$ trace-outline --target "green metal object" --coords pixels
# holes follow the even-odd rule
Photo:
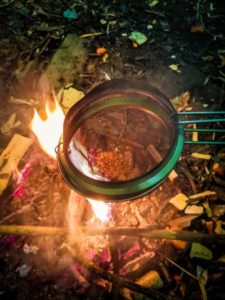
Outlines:
[[[225,121],[225,111],[195,112],[177,112],[167,98],[160,92],[148,84],[136,81],[120,79],[118,80],[111,80],[100,85],[92,90],[80,101],[71,108],[65,118],[63,135],[57,150],[57,157],[60,170],[65,180],[71,188],[88,198],[110,202],[114,202],[130,200],[138,198],[150,192],[160,185],[161,182],[166,179],[169,174],[174,168],[181,155],[184,144],[207,144],[212,145],[225,144],[225,141],[213,140],[204,140],[194,141],[186,139],[185,135],[192,132],[207,133],[224,133],[225,129],[217,128],[191,128],[185,126],[193,124],[217,124]],[[85,175],[72,164],[69,154],[70,150],[70,142],[74,134],[82,122],[94,114],[102,109],[119,105],[137,107],[141,110],[154,114],[165,124],[169,123],[174,133],[173,135],[172,146],[165,158],[154,168],[145,174],[130,180],[118,182],[103,181],[94,179]],[[188,119],[194,116],[203,117],[208,119]],[[218,116],[215,118],[208,118],[211,116]]]
[[[210,117],[215,115],[218,116],[225,116],[225,111],[185,111],[181,112],[178,112],[179,119],[178,124],[184,126],[183,130],[185,131],[183,132],[189,132],[210,133],[225,133],[225,129],[215,128],[189,128],[185,127],[186,125],[197,124],[215,124],[224,123],[225,121],[225,117],[221,118],[212,118]],[[225,145],[225,141],[213,140],[198,140],[200,141],[185,140],[185,144],[191,144],[212,145]],[[194,116],[203,116],[208,118],[206,119],[194,119],[182,120],[181,117],[183,116],[187,117]]]

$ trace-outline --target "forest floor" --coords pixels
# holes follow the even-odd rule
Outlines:
[[[222,0],[179,1],[125,1],[43,1],[2,0],[0,6],[0,149],[2,154],[15,133],[31,138],[34,142],[21,161],[18,170],[13,170],[7,187],[0,195],[0,224],[52,226],[66,226],[67,203],[71,192],[62,179],[54,159],[49,158],[40,148],[29,127],[35,106],[41,112],[46,102],[45,96],[50,85],[43,78],[43,74],[49,75],[56,95],[69,84],[85,94],[96,85],[109,79],[126,78],[146,81],[160,90],[174,103],[177,109],[210,110],[225,110],[225,32],[225,7]],[[157,292],[151,296],[144,291],[145,296],[122,289],[123,284],[105,279],[97,272],[77,261],[75,251],[65,236],[39,237],[4,235],[0,233],[0,299],[60,299],[224,299],[225,259],[224,246],[216,243],[176,243],[131,237],[126,239],[101,237],[93,241],[83,241],[83,252],[94,247],[92,258],[95,264],[106,272],[115,274],[132,282],[155,269],[161,279],[157,290],[150,277],[142,285],[153,289]],[[112,225],[119,227],[127,226],[134,228],[150,226],[159,229],[187,230],[219,235],[224,235],[225,191],[224,146],[196,146],[186,145],[175,170],[178,176],[172,180],[166,180],[160,188],[148,196],[131,203],[112,204]],[[181,192],[187,196],[190,206],[196,205],[201,210],[200,214],[195,211],[191,216],[168,201]],[[92,221],[93,212],[89,203],[83,198],[81,206],[82,214],[78,215],[80,226],[102,226],[98,220]],[[53,57],[58,51],[62,51],[57,62],[58,70],[52,74]],[[0,181],[5,179],[4,164],[1,157],[0,166],[1,175]],[[213,192],[193,199],[189,196],[206,191]],[[212,137],[225,141],[222,133]],[[193,158],[193,152],[200,153],[200,158]],[[18,172],[23,175],[23,182],[19,179]],[[224,128],[223,123],[217,124],[220,129]],[[61,44],[68,38],[68,45]]]

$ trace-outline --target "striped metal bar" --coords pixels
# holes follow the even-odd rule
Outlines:
[[[225,118],[220,118],[218,119],[206,119],[208,120],[204,119],[186,120],[180,120],[177,122],[181,125],[196,124],[212,123],[218,123],[225,122]]]
[[[209,128],[199,128],[193,129],[195,128],[189,128],[186,127],[185,126],[184,131],[189,132],[194,132],[211,133],[209,132],[213,133],[222,132],[220,133],[225,133],[225,127],[224,129],[220,129],[216,128],[217,129]]]
[[[183,116],[197,116],[208,117],[207,119],[183,120],[179,119],[179,122],[178,120],[179,125],[183,125],[183,129],[185,132],[189,132],[216,133],[225,133],[225,127],[224,129],[218,128],[212,129],[214,128],[189,128],[185,127],[185,125],[194,124],[204,124],[221,123],[225,122],[225,111],[184,111],[180,112],[176,112],[180,118]],[[186,144],[207,145],[225,145],[225,141],[213,140],[198,140],[200,141],[185,140],[184,143]],[[216,114],[218,117],[216,118],[211,118],[211,116],[215,116]],[[224,115],[224,118],[219,117],[219,116],[223,115]]]
[[[204,141],[199,141],[185,140],[184,142],[185,144],[189,144],[204,145],[225,145],[225,141],[212,141],[208,140]]]
[[[221,115],[221,114],[225,115],[225,111],[180,111],[178,112],[177,113],[177,114],[182,116],[183,115]]]

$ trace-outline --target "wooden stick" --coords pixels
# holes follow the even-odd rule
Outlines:
[[[212,243],[225,244],[225,234],[220,235],[216,234],[210,234],[198,232],[184,231],[157,230],[145,228],[95,228],[79,227],[79,232],[85,235],[112,235],[135,236],[148,238],[153,239],[181,240],[193,242]],[[0,235],[28,235],[35,236],[46,235],[50,236],[61,235],[66,235],[70,233],[69,228],[57,227],[38,226],[20,225],[0,225]]]

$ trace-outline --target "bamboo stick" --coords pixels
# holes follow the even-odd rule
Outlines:
[[[145,228],[95,228],[79,227],[79,232],[85,235],[114,235],[135,236],[148,238],[153,239],[181,240],[195,242],[225,244],[225,234],[220,235],[216,234],[210,234],[198,232],[184,231],[157,230]],[[26,235],[37,236],[46,235],[50,236],[61,235],[66,235],[70,233],[69,228],[63,227],[32,226],[26,225],[0,225],[0,235]]]

